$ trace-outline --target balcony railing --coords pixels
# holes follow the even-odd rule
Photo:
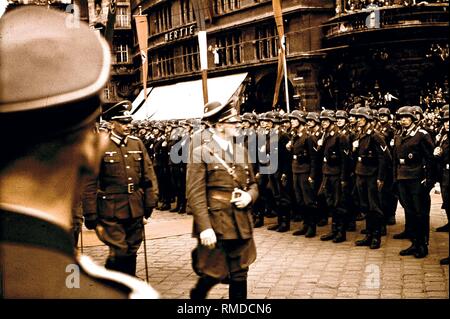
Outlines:
[[[418,26],[448,24],[449,20],[448,13],[448,3],[444,4],[438,4],[415,6],[409,7],[399,6],[383,7],[370,10],[364,10],[353,13],[344,14],[331,19],[326,27],[326,36],[329,38],[360,32],[382,29],[387,29]]]

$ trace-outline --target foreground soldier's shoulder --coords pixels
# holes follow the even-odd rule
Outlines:
[[[129,299],[157,299],[160,297],[157,291],[145,282],[133,277],[120,272],[112,271],[108,270],[103,267],[96,264],[90,257],[84,256],[78,257],[78,262],[84,272],[91,277],[101,281],[106,285],[122,291],[123,293],[127,293]]]

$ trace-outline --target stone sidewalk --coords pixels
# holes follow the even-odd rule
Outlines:
[[[448,233],[438,233],[433,230],[447,222],[444,211],[440,209],[441,197],[433,192],[432,197],[431,226],[429,256],[423,259],[416,259],[411,256],[403,257],[398,254],[400,250],[409,246],[409,240],[392,240],[392,235],[402,231],[404,226],[403,209],[399,206],[396,225],[388,227],[388,235],[382,239],[382,247],[376,251],[365,247],[355,247],[354,241],[363,237],[359,232],[364,227],[364,222],[358,222],[357,232],[349,232],[345,243],[338,244],[320,241],[319,236],[329,231],[330,225],[318,229],[318,236],[311,239],[292,236],[292,232],[300,227],[301,223],[293,223],[290,232],[280,233],[269,231],[264,227],[255,230],[255,239],[258,255],[256,262],[250,268],[248,282],[248,298],[253,299],[263,299],[348,298],[362,299],[385,298],[448,298],[448,266],[439,266],[439,260],[448,256],[449,242]],[[156,211],[146,227],[150,284],[160,292],[163,298],[188,298],[190,289],[194,286],[197,278],[191,267],[191,251],[197,242],[191,237],[192,217],[173,213]],[[108,251],[106,247],[93,241],[85,247],[83,252],[100,263],[104,263]],[[228,298],[228,286],[219,284],[211,292],[208,298]],[[138,276],[145,279],[143,244],[138,255]],[[276,221],[272,219],[266,219],[268,225]],[[89,237],[89,231],[84,230],[85,239]]]

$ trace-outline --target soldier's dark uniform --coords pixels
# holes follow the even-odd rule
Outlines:
[[[193,148],[192,162],[188,164],[187,183],[187,198],[194,217],[193,237],[201,238],[203,232],[212,229],[218,241],[212,249],[199,243],[193,255],[193,265],[197,273],[201,276],[196,286],[191,292],[191,298],[196,299],[205,298],[209,290],[221,280],[229,276],[230,283],[229,292],[230,299],[242,299],[247,297],[247,276],[248,268],[256,258],[256,250],[253,238],[253,225],[251,207],[238,208],[230,202],[234,188],[243,189],[251,198],[251,202],[255,201],[258,195],[258,190],[251,165],[247,162],[248,156],[244,147],[236,144],[233,151],[234,158],[225,156],[229,151],[225,150],[212,135],[210,141]],[[205,106],[206,114],[211,114],[211,121],[218,121],[228,119],[226,115],[232,111],[233,105],[222,106],[219,102],[211,102]],[[226,161],[234,173],[230,173],[222,163],[209,153],[213,150],[219,158]],[[235,161],[237,155],[246,162],[241,163]]]
[[[395,225],[395,216],[398,202],[398,198],[395,191],[393,189],[393,174],[392,161],[390,161],[386,170],[386,176],[384,186],[381,192],[381,200],[383,212],[385,216],[385,223],[388,225]],[[384,138],[384,140],[387,145],[390,152],[392,156],[392,154],[394,143],[395,130],[389,122],[388,120],[384,122],[380,120],[379,131]],[[383,115],[389,118],[390,112],[388,108],[379,108],[379,113],[380,119]]]
[[[188,131],[181,127],[177,129],[177,135],[173,137],[172,141],[173,142],[169,143],[170,147],[170,159],[171,175],[173,180],[172,184],[173,184],[175,188],[174,192],[176,197],[176,206],[170,212],[177,212],[181,214],[186,213],[186,173],[189,151],[190,136]]]
[[[337,128],[333,127],[324,132],[321,138],[320,153],[319,158],[322,158],[322,168],[323,178],[319,190],[319,198],[325,202],[332,214],[332,228],[330,233],[322,236],[320,240],[333,240],[336,244],[346,240],[346,222],[348,219],[348,210],[345,204],[348,196],[350,194],[348,189],[350,154],[350,148],[348,136],[343,136],[339,134]],[[324,110],[321,114],[321,119],[331,119],[332,122],[335,115],[333,111]]]
[[[87,222],[98,220],[97,236],[110,247],[110,252],[105,266],[109,269],[116,270],[135,275],[137,252],[143,240],[143,216],[150,217],[151,212],[157,203],[158,186],[152,164],[144,145],[140,139],[130,135],[123,137],[116,134],[113,129],[110,136],[109,143],[103,157],[99,175],[91,178],[86,183],[83,200],[84,215]]]
[[[78,177],[82,177],[87,170],[94,170],[98,163],[87,164],[85,145],[93,143],[90,128],[95,126],[95,120],[100,114],[100,95],[109,77],[111,55],[108,44],[94,34],[83,21],[77,28],[67,28],[67,15],[56,10],[32,6],[27,6],[7,12],[0,20],[0,62],[0,130],[2,135],[8,135],[18,123],[24,123],[26,140],[20,135],[9,135],[5,145],[9,152],[3,155],[0,176],[0,298],[49,298],[53,299],[124,298],[130,297],[157,298],[156,292],[144,282],[127,275],[115,273],[95,264],[89,257],[76,255],[72,233],[70,229],[71,207],[76,206],[72,201],[79,186]],[[9,186],[10,174],[28,175],[25,183],[20,178],[14,178],[14,187]],[[16,192],[15,199],[8,198],[6,193],[12,189]],[[20,163],[27,161],[25,171]],[[97,156],[97,151],[94,147],[91,154]],[[40,186],[43,192],[35,193]],[[33,196],[29,196],[30,184]],[[26,206],[20,201],[26,198]],[[18,144],[21,150],[16,154]]]
[[[293,235],[304,235],[307,237],[314,237],[316,233],[316,227],[318,220],[318,210],[317,195],[318,185],[317,180],[319,165],[317,155],[317,139],[315,135],[308,134],[307,128],[304,128],[296,134],[292,141],[292,166],[294,190],[297,204],[303,215],[303,228],[293,233]],[[304,118],[297,118],[302,123],[306,123]]]
[[[394,180],[397,184],[400,202],[405,210],[405,234],[404,238],[408,237],[412,239],[412,246],[400,252],[401,255],[413,255],[417,258],[423,258],[428,254],[429,218],[429,194],[431,189],[434,185],[434,177],[433,154],[434,146],[430,136],[427,132],[413,123],[408,128],[404,128],[402,132],[395,137],[395,141],[393,153],[394,169]],[[403,107],[398,110],[397,114],[400,118],[405,117],[415,118],[413,112],[410,107]]]
[[[168,142],[164,133],[156,138],[154,142],[154,168],[157,178],[159,190],[159,199],[162,205],[157,209],[164,210],[169,210],[171,206],[170,182],[169,159],[169,153]],[[163,129],[163,127],[160,123],[159,130]]]
[[[368,108],[363,107],[358,110],[358,116],[366,119],[366,123],[357,139],[353,143],[353,152],[357,161],[355,169],[356,179],[356,186],[358,191],[361,209],[366,216],[366,227],[367,233],[365,238],[356,242],[357,246],[370,246],[371,249],[379,249],[381,242],[381,228],[385,221],[380,198],[380,194],[381,190],[376,183],[384,183],[386,176],[386,170],[391,159],[391,155],[383,138],[379,133],[375,131],[369,122],[372,117]]]

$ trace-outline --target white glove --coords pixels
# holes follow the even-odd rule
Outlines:
[[[200,233],[200,236],[201,244],[208,247],[213,248],[215,245],[217,241],[217,239],[214,230],[210,228],[208,228]]]
[[[434,150],[433,155],[436,156],[441,156],[442,154],[442,148],[440,147],[436,147]]]
[[[239,189],[235,188],[232,198],[230,201],[230,202],[235,204],[237,208],[244,208],[250,204],[252,200],[251,196],[249,193]]]

